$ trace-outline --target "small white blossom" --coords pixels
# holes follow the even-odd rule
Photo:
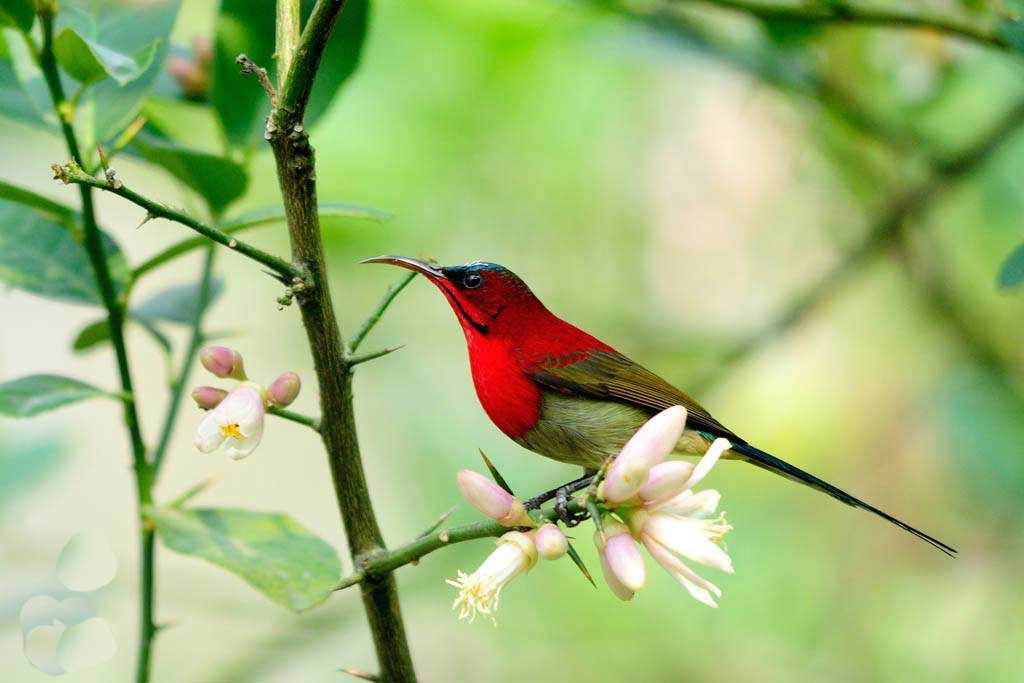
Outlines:
[[[202,453],[210,453],[226,445],[226,453],[234,459],[241,459],[252,453],[259,444],[262,437],[266,407],[262,393],[255,385],[244,383],[233,390],[212,410],[205,415],[198,426],[195,438],[195,445]]]
[[[516,531],[511,531],[501,536],[497,543],[497,547],[476,572],[469,575],[459,571],[456,579],[445,582],[460,590],[453,604],[453,608],[458,610],[460,619],[468,619],[472,622],[479,613],[489,616],[496,625],[494,614],[498,607],[501,590],[507,583],[520,574],[526,572],[536,563],[538,555],[534,542],[530,535]]]

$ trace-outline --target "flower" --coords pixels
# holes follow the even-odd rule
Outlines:
[[[483,475],[468,469],[458,471],[456,479],[459,489],[468,502],[481,512],[506,527],[523,526],[534,526],[534,522],[528,515],[522,502],[500,486]]]
[[[267,390],[268,399],[273,404],[280,407],[285,407],[291,404],[295,400],[299,393],[301,386],[301,381],[298,375],[293,372],[285,372],[276,378]]]
[[[460,590],[452,607],[459,610],[459,618],[473,621],[479,613],[489,616],[496,625],[494,614],[498,606],[502,588],[515,577],[529,570],[536,563],[538,554],[531,534],[511,530],[497,540],[497,547],[474,573],[469,576],[459,570],[456,580],[445,580],[450,585]]]
[[[223,346],[207,346],[202,349],[199,354],[200,361],[204,368],[216,376],[222,378],[232,378],[244,381],[246,377],[242,357],[237,351]]]
[[[631,599],[632,595],[642,589],[645,583],[645,568],[643,559],[627,525],[609,519],[603,520],[602,529],[595,532],[594,541],[601,555],[602,567],[606,579],[615,594],[625,600]],[[628,592],[628,597],[619,596],[620,591],[624,594]],[[611,576],[615,581],[608,580]]]
[[[688,411],[681,406],[673,406],[659,413],[650,419],[632,436],[609,466],[601,486],[601,494],[604,499],[612,504],[625,502],[634,497],[648,479],[651,468],[664,460],[675,448],[684,430]]]
[[[194,389],[191,394],[193,399],[199,407],[205,410],[211,410],[221,403],[228,394],[228,392],[218,388],[207,386],[202,386]]]
[[[534,542],[540,556],[547,560],[557,560],[564,556],[568,550],[568,539],[558,526],[552,523],[546,523],[539,528],[534,537]]]
[[[259,445],[263,432],[264,417],[266,408],[260,386],[247,382],[241,384],[233,390],[212,410],[203,417],[196,431],[195,442],[197,448],[204,453],[211,453],[226,443],[228,455],[236,460],[248,456]]]
[[[654,559],[682,584],[696,600],[713,607],[718,607],[715,598],[721,596],[721,591],[713,584],[704,579],[682,561],[685,559],[729,573],[733,572],[731,558],[718,543],[731,528],[723,514],[716,518],[711,517],[719,506],[720,494],[714,490],[706,490],[696,493],[691,490],[710,470],[731,444],[727,439],[721,438],[714,442],[686,480],[682,484],[682,490],[672,497],[620,512],[627,521],[633,536],[641,542]]]

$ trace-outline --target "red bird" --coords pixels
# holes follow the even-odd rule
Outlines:
[[[620,449],[634,432],[653,415],[669,407],[682,404],[688,411],[687,427],[675,450],[682,455],[702,455],[715,438],[726,437],[733,446],[726,456],[742,460],[818,490],[852,506],[866,509],[951,555],[957,550],[818,478],[747,443],[723,425],[692,398],[615,349],[551,313],[519,277],[501,265],[478,261],[461,266],[438,267],[410,257],[379,256],[363,262],[392,264],[420,273],[440,289],[456,314],[466,338],[473,380],[482,407],[496,426],[523,447],[555,460],[583,467],[589,476]],[[586,477],[562,487],[583,488]]]

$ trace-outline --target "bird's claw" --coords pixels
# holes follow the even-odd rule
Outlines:
[[[578,485],[576,481],[571,484],[560,488],[556,492],[554,510],[560,521],[568,528],[576,527],[588,517],[588,513],[584,511],[570,512],[568,508],[570,494],[578,490]]]

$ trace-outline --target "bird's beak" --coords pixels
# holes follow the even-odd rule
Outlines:
[[[421,260],[403,256],[383,255],[366,259],[360,262],[364,264],[369,263],[381,263],[393,265],[417,272],[431,279],[447,280],[443,272],[438,267]]]

